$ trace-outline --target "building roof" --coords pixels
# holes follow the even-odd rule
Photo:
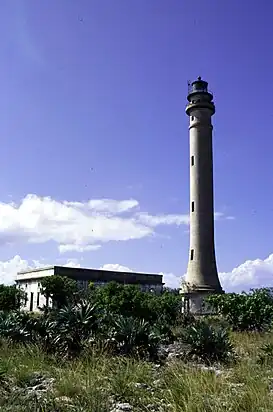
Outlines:
[[[98,269],[92,269],[75,267],[57,266],[47,266],[49,267],[40,268],[24,271],[18,272],[18,281],[23,281],[28,279],[28,274],[30,279],[35,279],[35,272],[47,271],[54,269],[54,274],[56,275],[67,276],[76,280],[99,281],[115,281],[120,283],[135,284],[141,283],[142,284],[163,284],[162,281],[163,276],[158,274],[137,273],[131,272],[126,272],[114,271]],[[41,274],[37,273],[37,277],[41,278]]]
[[[25,274],[37,272],[44,271],[52,269],[54,269],[55,266],[46,266],[44,267],[38,268],[26,270],[17,272],[17,274]]]

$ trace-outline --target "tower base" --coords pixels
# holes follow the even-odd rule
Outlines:
[[[209,305],[206,301],[206,297],[212,294],[220,294],[225,292],[221,289],[222,290],[216,290],[206,286],[202,287],[202,286],[192,288],[188,285],[184,285],[186,286],[182,286],[180,293],[182,298],[182,312],[186,314],[186,313],[190,313],[198,315],[206,315],[213,314],[214,311]]]

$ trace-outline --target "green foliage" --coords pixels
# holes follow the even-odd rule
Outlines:
[[[158,296],[154,295],[151,295],[149,306],[149,310],[151,314],[151,319],[156,320],[159,316],[163,319],[165,319],[166,323],[170,325],[174,325],[177,321],[178,317],[181,312],[182,303],[181,296],[178,294],[168,290],[164,290],[164,292]]]
[[[150,324],[144,320],[136,319],[138,318],[120,316],[115,320],[114,324],[111,338],[116,344],[116,348],[119,354],[124,355],[129,355],[133,356],[146,357],[150,359],[156,358],[158,346],[160,341],[161,336],[156,330],[152,328]]]
[[[67,277],[58,275],[53,275],[55,276],[50,276],[46,277],[41,280],[41,293],[48,298],[51,298],[54,306],[60,308],[68,304],[74,300],[77,295],[78,290],[77,283],[75,280]]]
[[[56,347],[57,351],[66,357],[72,357],[79,354],[84,348],[85,343],[89,340],[98,329],[98,320],[96,307],[87,301],[81,301],[76,304],[63,307],[57,312],[57,315],[53,323],[56,329],[56,333],[53,337],[53,343]]]
[[[231,293],[218,295],[210,295],[207,299],[208,302],[218,313],[226,318],[233,329],[239,331],[254,331],[252,330],[260,331],[268,329],[271,325],[273,317],[273,299],[272,290],[268,288],[259,289],[253,290],[249,293],[244,292],[240,294]]]
[[[261,353],[259,355],[258,359],[258,363],[265,365],[269,365],[272,366],[273,362],[273,343],[270,342],[263,345],[260,349]]]
[[[222,328],[215,328],[211,326],[206,322],[200,321],[195,324],[197,325],[187,327],[182,337],[182,341],[190,347],[189,355],[195,355],[199,358],[208,363],[216,361],[226,361],[231,358],[231,356],[233,353],[233,347],[227,330]]]
[[[32,333],[32,329],[28,321],[29,317],[28,314],[17,312],[0,312],[0,337],[5,338],[9,340],[13,343],[26,343],[31,341]]]
[[[101,340],[107,343],[107,348],[114,346],[116,353],[141,356],[149,359],[155,358],[159,342],[166,343],[174,341],[174,337],[171,327],[175,325],[180,308],[180,296],[166,289],[161,295],[143,292],[138,286],[126,286],[112,282],[103,287],[96,287],[90,283],[88,290],[78,292],[76,281],[60,276],[45,277],[41,282],[41,293],[53,300],[54,306],[35,316],[27,312],[19,312],[15,311],[3,312],[0,317],[0,337],[7,339],[14,343],[21,343],[25,344],[32,343],[37,344],[47,353],[58,354],[64,357],[72,357],[77,356],[86,348],[93,345],[95,340]],[[84,301],[80,296],[86,296]]]
[[[113,315],[112,314],[133,317],[131,316],[151,322],[155,322],[160,318],[170,325],[174,324],[179,313],[181,305],[181,297],[178,295],[167,290],[159,295],[153,293],[141,291],[138,286],[130,285],[125,286],[114,282],[111,282],[102,287],[92,288],[91,295],[91,299],[103,310],[107,313]]]
[[[45,353],[60,356],[64,359],[76,357],[92,348],[98,340],[115,354],[139,357],[150,360],[157,359],[159,345],[175,342],[174,328],[182,328],[182,338],[190,347],[190,355],[194,354],[206,361],[223,360],[233,351],[226,330],[212,327],[205,321],[199,322],[189,315],[181,315],[181,296],[169,290],[165,290],[160,294],[142,292],[138,286],[125,286],[113,282],[103,287],[90,286],[85,292],[86,299],[80,299],[81,295],[78,291],[76,282],[68,278],[57,276],[42,279],[42,293],[51,298],[55,303],[55,307],[37,315],[18,311],[0,312],[0,338],[8,339],[11,343],[34,344],[41,348]]]
[[[0,284],[0,310],[3,311],[9,311],[19,309],[23,300],[25,296],[23,291],[16,287],[16,285],[7,286],[2,284]]]

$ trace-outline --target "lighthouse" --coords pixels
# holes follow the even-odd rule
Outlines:
[[[184,310],[199,313],[206,312],[206,307],[204,299],[209,293],[223,293],[218,275],[215,252],[214,231],[214,204],[213,181],[213,172],[212,117],[215,112],[215,106],[212,93],[208,91],[208,83],[199,77],[198,79],[189,84],[187,100],[186,113],[189,117],[190,164],[190,238],[189,259],[186,277],[181,290],[184,303]]]

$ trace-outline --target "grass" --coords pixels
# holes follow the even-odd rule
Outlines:
[[[273,334],[234,334],[232,338],[240,359],[235,365],[220,368],[222,372],[217,375],[212,370],[203,370],[195,366],[178,361],[159,367],[153,364],[126,358],[111,358],[101,350],[88,353],[80,360],[68,362],[46,356],[35,346],[11,348],[4,343],[0,349],[0,411],[7,412],[25,411],[54,412],[81,411],[104,412],[113,410],[113,402],[129,402],[135,412],[155,411],[168,412],[221,412],[226,411],[273,412],[273,395],[270,391],[270,381],[273,377],[273,368],[269,364],[259,365],[257,361],[260,347],[265,343],[273,342]],[[51,389],[38,397],[34,394],[30,394],[25,390],[30,384],[37,372],[54,379]]]

